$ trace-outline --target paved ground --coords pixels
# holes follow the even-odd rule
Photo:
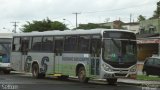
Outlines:
[[[127,84],[138,85],[154,85],[158,87],[160,87],[160,81],[145,81],[141,80],[127,79],[119,79],[118,82]]]
[[[115,85],[109,85],[105,82],[99,81],[90,81],[90,82],[86,84],[82,83],[80,83],[76,80],[75,79],[71,79],[66,81],[62,80],[59,80],[55,78],[36,79],[33,79],[30,75],[26,74],[10,73],[12,74],[8,75],[0,74],[0,90],[5,90],[10,89],[10,90],[14,89],[21,90],[142,90],[142,87],[142,86],[131,85],[127,84],[121,83],[120,82]],[[143,87],[143,90],[147,90],[148,89],[144,89]],[[156,88],[156,90],[160,90],[158,89]]]

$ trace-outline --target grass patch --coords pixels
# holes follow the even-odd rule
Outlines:
[[[154,76],[148,75],[150,76],[142,75],[137,75],[137,80],[141,80],[152,81],[160,81],[160,77],[156,76]]]

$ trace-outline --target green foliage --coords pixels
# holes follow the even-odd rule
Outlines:
[[[23,25],[23,28],[21,30],[24,32],[29,32],[36,31],[43,32],[41,31],[55,30],[63,30],[67,29],[66,25],[58,21],[54,21],[54,22],[50,20],[47,18],[45,21],[45,19],[41,21],[37,21],[27,22],[27,24]]]
[[[151,19],[155,19],[160,18],[160,1],[158,2],[157,3],[157,8],[154,12],[153,17],[149,18]]]
[[[137,75],[137,80],[141,80],[154,81],[159,81],[160,79],[158,76],[149,76],[141,75]]]
[[[107,26],[103,26],[99,24],[89,23],[87,24],[80,24],[78,28],[76,29],[89,29],[102,28],[110,29],[112,27]]]
[[[140,16],[139,14],[138,20],[139,22],[145,20],[147,19],[143,16],[141,14]]]
[[[62,30],[67,29],[64,23],[63,25],[61,22],[55,21],[51,24],[51,29],[54,30],[52,29],[57,30]]]

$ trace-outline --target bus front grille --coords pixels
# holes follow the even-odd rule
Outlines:
[[[127,74],[115,73],[115,76],[126,76]]]

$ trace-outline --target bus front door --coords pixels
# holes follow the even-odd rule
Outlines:
[[[100,74],[100,59],[101,45],[101,41],[100,36],[93,36],[91,40],[91,73],[90,71],[91,75],[96,76]]]
[[[30,72],[31,69],[27,67],[26,66],[25,64],[27,63],[28,65],[28,59],[27,58],[29,46],[29,38],[25,37],[23,37],[21,41],[21,51],[22,55],[21,59],[21,63],[20,67],[21,71]]]
[[[99,66],[100,62],[100,58],[98,57],[91,57],[91,73],[90,71],[91,75],[95,76],[100,74]]]
[[[62,70],[61,71],[62,67],[61,65],[62,61],[62,57],[63,45],[63,41],[64,41],[63,37],[55,37],[55,44],[54,51],[55,55],[53,56],[55,56],[54,63],[54,72],[59,74],[63,72],[61,72]]]

